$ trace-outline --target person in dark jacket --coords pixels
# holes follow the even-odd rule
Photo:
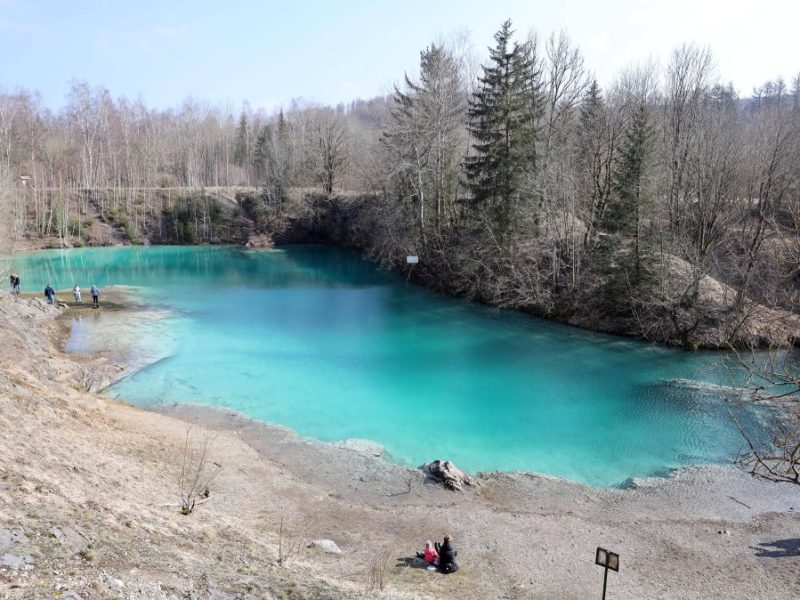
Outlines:
[[[457,556],[457,551],[452,544],[452,536],[448,534],[444,536],[443,544],[436,543],[435,546],[439,556],[438,570],[443,574],[453,573],[459,569],[455,561],[455,557]]]
[[[49,283],[44,290],[44,294],[46,297],[48,305],[49,304],[54,304],[55,291],[54,290]]]
[[[96,285],[92,284],[90,291],[93,303],[93,308],[99,308],[99,300],[100,292]]]

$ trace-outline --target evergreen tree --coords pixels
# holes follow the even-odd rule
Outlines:
[[[501,235],[513,225],[518,207],[530,194],[529,178],[535,172],[537,123],[541,112],[541,101],[539,97],[532,48],[527,44],[511,43],[511,20],[505,22],[495,36],[496,46],[490,50],[490,64],[482,66],[483,76],[479,79],[480,87],[471,100],[469,108],[470,131],[475,141],[473,145],[475,154],[467,159],[465,167],[474,205],[488,204],[493,210],[495,223]]]
[[[242,111],[237,129],[234,147],[234,164],[245,168],[251,161],[251,141],[250,126],[246,114]]]
[[[253,165],[256,181],[263,186],[262,197],[267,206],[273,207],[280,213],[287,196],[286,191],[289,185],[288,163],[285,149],[287,145],[286,138],[288,134],[285,120],[281,111],[277,123],[272,123],[265,125],[257,139],[253,155]]]
[[[620,155],[614,175],[615,200],[609,204],[605,220],[606,230],[625,238],[634,238],[634,266],[635,280],[639,282],[641,275],[640,240],[641,210],[644,202],[643,187],[646,163],[648,156],[651,133],[647,108],[644,102],[641,102],[633,115],[630,123],[625,132],[620,151]]]
[[[262,129],[257,138],[253,155],[253,166],[255,177],[257,182],[263,181],[266,176],[269,167],[270,159],[271,136],[269,126],[265,125]]]

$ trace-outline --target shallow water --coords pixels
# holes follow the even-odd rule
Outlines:
[[[720,366],[722,354],[690,353],[580,330],[509,311],[500,311],[433,294],[342,249],[317,246],[295,246],[265,252],[226,247],[135,247],[36,252],[14,258],[25,289],[40,289],[48,282],[59,288],[119,285],[135,286],[143,301],[172,310],[172,316],[141,328],[139,343],[168,357],[115,384],[107,393],[144,406],[160,403],[199,402],[238,410],[253,418],[289,426],[304,435],[327,441],[357,438],[376,440],[398,461],[414,465],[445,457],[467,470],[530,470],[600,485],[616,485],[631,477],[659,474],[683,465],[728,462],[742,444],[729,413],[738,410],[746,424],[757,416],[693,382],[730,384],[729,372]],[[70,349],[89,348],[93,328],[103,328],[102,319],[77,326]]]

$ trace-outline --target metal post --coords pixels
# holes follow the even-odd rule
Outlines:
[[[608,573],[608,567],[606,566],[604,570],[604,579],[602,596],[602,600],[605,600],[606,596],[607,577]]]

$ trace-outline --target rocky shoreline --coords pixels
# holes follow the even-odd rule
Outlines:
[[[187,404],[146,411],[86,391],[86,375],[118,377],[120,364],[103,355],[80,356],[63,352],[62,311],[35,299],[17,299],[0,292],[0,315],[6,324],[6,342],[0,352],[0,554],[10,556],[0,568],[0,595],[23,598],[72,593],[72,597],[195,598],[585,598],[598,594],[599,570],[592,564],[596,545],[620,552],[623,567],[609,583],[615,598],[793,598],[799,582],[795,541],[800,538],[800,489],[758,481],[731,467],[683,468],[668,478],[637,480],[627,489],[599,488],[529,473],[488,473],[476,475],[478,484],[454,493],[430,482],[422,472],[384,460],[376,447],[362,443],[328,444],[306,439],[287,429],[255,422],[228,411]],[[188,517],[177,510],[172,472],[187,435],[187,425],[212,437],[213,459],[223,466],[206,502]],[[460,573],[447,577],[406,566],[423,541],[450,532],[459,548]],[[320,539],[332,539],[343,554],[330,554],[310,545]],[[386,575],[383,590],[373,578],[377,569]],[[291,556],[278,559],[291,546]]]

